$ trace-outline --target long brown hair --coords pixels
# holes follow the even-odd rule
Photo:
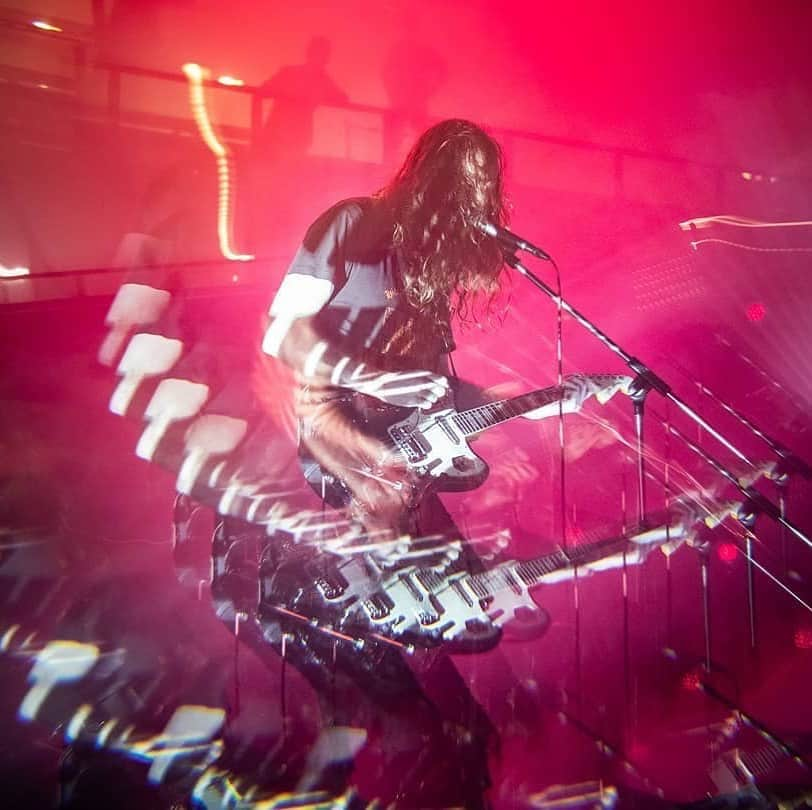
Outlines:
[[[394,245],[400,249],[403,258],[404,290],[412,305],[437,312],[444,310],[455,313],[463,323],[476,318],[473,302],[482,296],[489,306],[499,291],[504,259],[499,245],[472,225],[480,218],[503,226],[507,219],[503,190],[504,159],[500,145],[480,127],[467,120],[450,119],[431,127],[418,140],[390,184],[376,195],[388,208],[392,221]]]

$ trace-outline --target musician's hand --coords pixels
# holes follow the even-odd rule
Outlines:
[[[624,375],[596,375],[570,374],[565,377],[561,386],[562,392],[561,403],[554,402],[524,414],[524,418],[535,420],[542,419],[562,413],[566,414],[578,412],[589,397],[594,396],[600,404],[605,404],[618,390],[628,394],[632,378]]]
[[[358,431],[352,440],[350,452],[355,460],[345,459],[341,472],[342,479],[353,495],[353,511],[369,530],[393,527],[399,523],[401,517],[411,506],[411,478],[404,459],[394,448],[374,437]]]
[[[564,378],[561,388],[562,393],[560,402],[553,402],[524,414],[524,419],[537,420],[557,415],[561,413],[566,414],[577,412],[590,393],[589,389],[585,382],[585,378],[581,375],[569,375]]]
[[[374,397],[388,404],[404,407],[414,407],[428,410],[449,393],[449,383],[445,377],[423,370],[403,372],[384,372],[366,375],[351,383],[351,387],[358,392]]]
[[[390,530],[397,534],[409,532],[406,525],[410,511],[414,506],[411,482],[408,476],[398,479],[393,476],[385,475],[379,470],[374,476],[364,475],[348,475],[345,480],[353,495],[351,506],[352,513],[370,531]]]

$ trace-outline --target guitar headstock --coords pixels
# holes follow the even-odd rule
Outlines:
[[[583,402],[591,396],[595,396],[598,402],[603,405],[611,399],[619,391],[631,397],[633,378],[627,375],[609,374],[571,374],[564,377],[564,396],[573,401],[576,408],[580,407]]]

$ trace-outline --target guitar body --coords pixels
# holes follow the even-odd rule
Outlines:
[[[531,589],[572,577],[576,565],[580,571],[605,570],[605,561],[615,559],[620,566],[624,558],[641,562],[647,550],[674,536],[666,526],[567,550],[559,549],[541,557],[525,560],[507,560],[480,572],[456,570],[457,563],[450,560],[435,564],[389,566],[380,562],[372,552],[358,552],[344,556],[307,549],[278,566],[262,564],[260,571],[260,614],[282,614],[328,634],[340,633],[354,641],[387,639],[425,649],[442,645],[452,652],[483,652],[495,646],[501,638],[523,640],[537,638],[547,630],[550,616],[532,598]]]
[[[482,572],[457,571],[440,565],[380,565],[373,553],[354,553],[342,558],[328,553],[294,561],[261,575],[264,610],[291,612],[314,628],[360,640],[378,636],[416,647],[446,646],[453,652],[479,652],[493,648],[503,637],[527,640],[545,633],[550,616],[533,601],[530,589],[576,564],[572,555],[557,552],[532,561],[508,561]],[[568,385],[540,390],[463,411],[446,406],[432,411],[392,407],[358,393],[327,400],[313,408],[313,415],[301,422],[300,461],[306,479],[324,501],[335,507],[365,506],[362,497],[357,498],[345,479],[352,477],[354,486],[363,490],[364,479],[398,490],[408,519],[423,497],[434,492],[472,490],[484,483],[489,472],[488,465],[472,451],[467,441],[488,428],[530,412],[546,408],[550,416],[559,412],[559,400],[571,410],[590,396],[601,394],[607,397],[627,384],[628,378],[610,375],[568,378]],[[326,470],[316,456],[346,459]],[[364,459],[360,444],[368,454],[382,450],[379,462]],[[392,468],[403,470],[403,478],[392,480]]]
[[[447,406],[429,412],[386,405],[376,399],[355,393],[328,400],[327,407],[338,409],[339,418],[380,443],[384,456],[380,464],[352,462],[352,475],[374,479],[383,485],[405,490],[403,502],[413,507],[428,492],[473,490],[484,482],[489,472],[487,464],[471,450],[468,440],[484,430],[533,411],[538,418],[576,411],[587,398],[594,396],[605,402],[618,390],[627,390],[631,378],[620,375],[568,375],[564,385],[541,389],[509,399],[491,402],[462,412]],[[317,493],[331,506],[342,507],[352,503],[353,496],[344,479],[349,470],[323,468],[307,446],[310,441],[330,446],[347,440],[340,428],[331,437],[330,430],[321,430],[317,416],[301,424],[300,459],[305,477]],[[386,475],[385,461],[391,466],[393,461],[404,470],[404,480],[392,482]]]
[[[534,639],[545,632],[549,623],[548,614],[534,603],[526,588],[513,588],[510,597],[505,594],[480,596],[472,586],[468,572],[446,575],[429,568],[409,566],[392,571],[383,571],[368,554],[357,554],[344,559],[322,554],[309,559],[294,559],[277,568],[261,572],[262,611],[267,611],[275,606],[297,614],[316,631],[337,632],[354,639],[368,640],[381,637],[418,648],[428,649],[441,645],[451,653],[474,653],[488,651],[498,644],[504,632],[508,638]]]
[[[406,411],[407,415],[391,423],[386,430],[387,436],[402,452],[410,470],[423,478],[430,480],[434,491],[466,491],[478,488],[487,478],[490,468],[470,447],[464,434],[455,424],[452,418],[457,412],[448,408],[438,411],[426,412],[418,409]]]
[[[463,432],[455,423],[453,418],[457,412],[451,408],[428,412],[385,405],[371,398],[356,394],[348,398],[341,408],[344,417],[356,428],[379,442],[392,453],[404,470],[405,477],[393,486],[411,488],[412,493],[403,500],[415,504],[428,493],[469,491],[478,487],[488,478],[489,466],[471,448]],[[304,476],[316,493],[332,506],[341,508],[352,504],[353,496],[339,469],[329,470],[320,465],[308,448],[308,437],[318,436],[318,424],[303,432],[304,440],[299,442],[299,459]],[[381,477],[382,467],[365,464],[354,468],[354,472],[374,478]]]
[[[529,590],[515,570],[516,562],[506,562],[496,568],[497,587],[492,595],[483,600],[484,609],[490,621],[501,630],[506,641],[527,641],[537,639],[546,633],[550,620],[548,612],[537,605],[531,596]]]

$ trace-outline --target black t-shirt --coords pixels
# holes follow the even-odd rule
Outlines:
[[[440,356],[454,349],[447,308],[416,308],[409,301],[403,287],[403,261],[399,251],[392,243],[392,226],[382,203],[372,198],[355,198],[338,203],[323,214],[310,227],[287,273],[329,280],[335,286],[330,301],[314,318],[319,334],[353,357],[385,370],[439,369]]]

